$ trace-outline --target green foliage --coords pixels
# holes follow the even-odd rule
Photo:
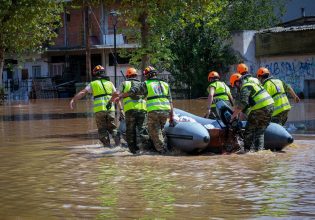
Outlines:
[[[2,0],[0,6],[0,80],[0,86],[2,83],[2,74],[5,54],[11,54],[17,57],[22,54],[28,52],[43,51],[43,44],[48,44],[53,38],[57,36],[56,30],[61,25],[60,21],[61,19],[60,14],[63,10],[62,3],[57,1],[43,0]]]
[[[143,69],[146,65],[150,64],[163,69],[169,67],[172,56],[171,52],[169,48],[170,42],[169,38],[165,38],[166,34],[171,28],[170,19],[176,10],[177,6],[177,1],[161,0],[145,0],[141,1],[125,0],[121,0],[119,10],[122,15],[121,17],[127,18],[126,22],[128,29],[124,32],[129,38],[133,38],[140,47],[136,51],[132,52],[131,60],[130,61],[132,65],[138,66]],[[131,51],[127,51],[128,54]]]
[[[185,83],[191,87],[191,96],[196,97],[205,96],[206,92],[206,88],[208,84],[207,79],[208,73],[213,70],[217,71],[221,75],[221,79],[225,77],[228,71],[227,67],[231,64],[236,62],[236,57],[230,49],[228,43],[221,37],[219,33],[209,28],[206,23],[200,22],[197,28],[193,22],[172,35],[173,43],[171,46],[171,50],[175,57],[170,70],[178,83]]]
[[[280,17],[284,12],[284,7],[287,0],[234,0],[229,0],[225,12],[222,17],[222,21],[226,27],[229,31],[240,30],[257,30],[270,27],[280,22]]]
[[[175,0],[171,1],[155,0],[145,0],[139,1],[125,0],[121,0],[122,8],[123,13],[127,19],[127,24],[130,29],[129,31],[141,46],[131,55],[131,63],[138,67],[140,62],[144,60],[160,69],[166,69],[170,71],[175,78],[175,82],[184,83],[191,88],[191,97],[206,96],[207,78],[208,71],[214,70],[218,71],[223,79],[228,79],[228,66],[237,62],[238,58],[230,48],[230,44],[231,32],[237,30],[256,30],[273,26],[279,22],[279,17],[276,16],[275,11],[277,8],[282,13],[285,0],[273,1],[275,0],[214,0],[210,1],[206,0]]]
[[[60,13],[62,12],[63,8],[61,3],[57,1],[43,0],[22,0],[16,1],[6,0],[2,0],[0,6],[0,48],[4,48],[6,53],[12,53],[17,54],[28,51],[37,51],[42,49],[43,42],[44,43],[50,42],[57,35],[55,31],[60,25]]]

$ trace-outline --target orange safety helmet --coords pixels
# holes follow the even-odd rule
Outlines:
[[[138,75],[136,69],[134,68],[128,68],[126,72],[126,77],[129,78],[133,77]]]
[[[210,73],[209,71],[208,77],[208,81],[209,81],[213,78],[220,78],[219,74],[215,71],[211,71]]]
[[[237,68],[237,72],[242,75],[244,75],[247,71],[248,73],[248,68],[246,64],[242,63],[239,63],[241,64],[238,64]]]
[[[157,71],[154,67],[150,66],[148,66],[148,68],[147,66],[143,72],[143,73],[146,77],[147,75],[153,73],[157,73]]]
[[[242,75],[238,73],[235,73],[231,75],[230,79],[230,83],[233,88],[234,86],[236,81],[239,81],[242,76]]]
[[[269,76],[270,75],[270,71],[266,68],[264,67],[260,67],[257,71],[257,77],[261,77],[266,75]]]
[[[105,72],[105,68],[102,66],[101,65],[97,65],[93,70],[92,73],[94,76],[98,75],[102,72]]]

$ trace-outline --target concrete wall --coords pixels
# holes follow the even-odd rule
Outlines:
[[[274,76],[285,81],[287,83],[291,85],[297,93],[303,92],[307,96],[311,88],[307,88],[307,81],[311,80],[315,80],[315,52],[314,55],[294,56],[267,57],[258,59],[258,63],[260,66],[264,66],[268,68]]]
[[[254,38],[256,31],[249,30],[247,31],[242,31],[236,32],[233,34],[232,41],[232,48],[238,53],[241,58],[248,66],[251,72],[255,71],[257,63],[255,55],[255,42]],[[236,72],[236,65],[230,68],[231,73],[232,72]]]
[[[19,65],[21,65],[23,69],[28,69],[29,77],[29,78],[33,78],[34,77],[34,73],[32,71],[32,67],[35,66],[40,66],[41,68],[41,77],[47,77],[49,76],[48,63],[43,61],[43,60],[38,59],[40,60],[30,61],[26,62],[22,64]],[[21,77],[21,69],[19,69],[19,74]]]
[[[268,68],[274,76],[285,81],[286,83],[290,84],[297,93],[303,92],[306,97],[311,96],[311,98],[315,98],[313,88],[315,84],[315,53],[306,55],[289,55],[273,56],[255,57],[255,49],[254,36],[253,31],[248,31],[248,33],[241,32],[233,34],[233,49],[237,51],[241,56],[249,68],[251,73],[255,75],[257,70],[260,66],[264,66]],[[235,72],[236,65],[231,67],[231,72]]]
[[[269,56],[282,55],[280,56],[291,54],[297,55],[298,54],[304,54],[308,53],[310,54],[314,53],[315,49],[315,29],[301,29],[297,31],[283,31],[267,33],[257,33],[255,37],[256,47],[256,56]]]

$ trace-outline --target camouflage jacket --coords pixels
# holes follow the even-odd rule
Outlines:
[[[140,82],[142,83],[134,84],[133,87],[130,89],[129,94],[131,96],[140,95],[144,95],[142,96],[147,97],[148,93],[147,87],[145,82]],[[171,94],[169,90],[169,101],[172,102]]]

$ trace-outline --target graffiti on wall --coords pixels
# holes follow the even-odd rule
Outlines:
[[[304,88],[304,81],[307,80],[315,80],[315,57],[307,57],[309,58],[301,59],[291,59],[280,61],[262,62],[261,65],[264,66],[269,69],[272,75],[282,80],[291,85],[294,90],[299,93],[299,92],[303,92]]]

